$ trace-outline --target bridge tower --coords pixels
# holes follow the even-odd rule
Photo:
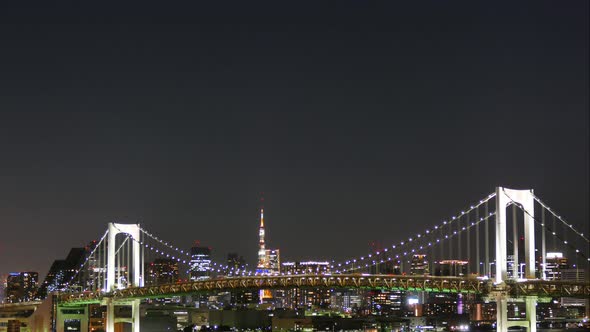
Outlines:
[[[522,210],[524,215],[524,239],[525,251],[524,264],[526,269],[524,275],[524,279],[535,279],[535,243],[534,226],[535,222],[534,217],[534,197],[532,189],[526,190],[519,190],[497,187],[496,192],[496,271],[495,282],[501,289],[505,289],[505,283],[508,279],[507,234],[506,207],[516,203]],[[508,301],[509,297],[506,291],[501,291],[496,294],[497,312],[497,323],[496,328],[498,332],[507,332],[510,326],[519,326],[526,327],[528,332],[536,332],[536,297],[528,296],[525,298],[526,308],[526,321],[508,321]],[[514,244],[514,271],[518,271],[519,262],[518,257],[518,240]],[[517,272],[513,276],[513,280],[518,278]],[[516,234],[517,227],[515,225],[514,230]],[[518,222],[513,219],[513,223]]]
[[[141,274],[143,270],[141,267],[142,263],[140,255],[140,224],[123,224],[110,222],[108,226],[107,257],[107,267],[106,290],[109,292],[122,287],[121,283],[115,278],[116,260],[116,235],[121,233],[128,234],[133,241],[132,248],[131,267],[127,267],[133,272],[132,286],[139,287],[143,286],[144,278]],[[140,332],[140,312],[139,308],[140,300],[136,299],[130,301],[132,309],[132,314],[131,323],[133,332]],[[115,304],[111,301],[107,301],[107,315],[106,332],[115,332],[115,312],[114,314]]]

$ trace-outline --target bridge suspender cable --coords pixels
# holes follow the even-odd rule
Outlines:
[[[478,223],[475,230],[476,232],[476,274],[479,275],[482,273],[481,268],[480,253],[479,242],[480,240],[479,223]],[[476,220],[479,220],[479,209],[480,208],[476,209]]]
[[[555,215],[552,216],[553,220],[553,235],[558,235],[555,232],[555,231],[557,228],[557,224],[555,220]],[[553,250],[554,252],[557,251],[557,241],[555,236],[553,236]]]
[[[437,243],[447,240],[451,243],[454,236],[456,236],[472,227],[474,227],[478,224],[487,220],[495,215],[495,211],[487,216],[482,218],[476,222],[472,222],[467,226],[462,227],[460,232],[455,231],[450,235],[446,235],[443,237],[436,239],[436,243],[430,242],[420,246],[420,242],[414,241],[411,237],[409,242],[401,242],[399,246],[393,246],[394,249],[397,249],[401,251],[388,251],[391,256],[388,260],[392,261],[392,258],[401,259],[400,263],[403,263],[403,258],[419,250],[423,250],[425,246],[429,247],[434,245]],[[343,267],[342,270],[335,270],[335,273],[345,273],[365,269],[376,264],[374,260],[371,264],[359,262],[360,266],[358,265],[349,268]],[[373,257],[370,254],[368,258]],[[365,258],[366,257],[362,257],[364,262]]]
[[[470,233],[471,227],[467,228],[467,237],[466,235],[467,241],[467,275],[471,275],[471,265],[473,265],[473,263],[471,261],[471,238]],[[467,225],[469,225],[469,214],[470,216],[469,212],[466,217],[467,219]]]
[[[585,255],[579,249],[575,247],[571,244],[565,239],[565,231],[564,234],[564,238],[560,237],[555,230],[549,229],[547,230],[553,233],[554,239],[556,238],[562,241],[562,243],[569,247],[570,249],[574,250],[576,254],[584,258],[590,262],[590,259]],[[505,193],[508,199],[510,200],[526,214],[532,218],[534,222],[540,225],[543,224],[537,218],[529,213],[514,201],[509,195]],[[567,227],[573,231],[584,240],[587,244],[590,243],[587,238],[583,236],[583,234],[574,229],[573,226],[566,223],[558,216],[554,214],[557,218],[561,220]],[[551,212],[552,212],[545,204],[541,204],[544,208]]]
[[[560,220],[563,224],[569,227],[572,231],[585,240],[585,241],[590,243],[590,239],[589,239],[581,232],[573,228],[573,224],[569,224],[560,216],[548,206],[538,197],[533,194],[533,198],[544,208],[548,211],[555,217]],[[554,228],[555,230],[555,226],[554,224]]]
[[[88,262],[90,258],[96,251],[99,246],[105,239],[108,233],[108,229],[103,235],[96,246],[93,249],[90,254],[86,257],[84,261],[79,267],[76,271],[75,273],[66,284],[66,287],[69,287],[74,279],[75,279],[83,268]]]
[[[489,233],[488,220],[486,219],[484,223],[484,244],[485,256],[484,269],[485,273],[484,274],[488,276],[491,276],[490,266],[489,251]],[[486,201],[485,204],[485,215],[487,216],[489,212],[488,205],[488,201]]]
[[[457,234],[456,232],[457,238],[457,246],[458,254],[457,258],[461,260],[462,260],[463,257],[462,252],[461,237],[462,239],[461,228],[461,221],[463,213],[462,211],[462,213],[457,219]]]
[[[541,274],[543,278],[544,279],[545,279],[546,271],[546,249],[545,218],[545,208],[541,209],[541,238],[542,236],[541,243],[541,257],[542,255],[541,262]]]
[[[453,231],[452,227],[455,221],[459,219],[463,216],[471,212],[475,209],[486,203],[496,195],[495,191],[484,198],[485,199],[480,200],[478,204],[470,207],[467,211],[463,211],[457,216],[453,216],[448,222],[444,221],[439,225],[435,225],[432,229],[428,229],[422,234],[418,234],[417,238],[428,235],[431,231],[433,232],[440,228],[444,228],[448,225],[448,229],[451,234],[456,234],[464,228],[459,226],[457,231]],[[360,261],[364,261],[366,257],[362,256],[359,258],[354,258],[347,260],[343,263],[335,263],[330,267],[333,269],[337,267],[348,266],[357,266],[358,268],[353,269],[356,270],[366,267],[361,263],[359,268],[356,263]],[[452,247],[452,242],[449,242],[449,251],[452,257],[453,248]],[[367,257],[370,258],[374,255],[378,255],[382,252],[375,252],[368,255]],[[397,245],[392,245],[390,249],[395,249]],[[412,242],[413,238],[409,238],[407,242]],[[400,244],[400,246],[403,246],[405,242],[403,240]],[[387,247],[382,251],[387,253]],[[444,237],[448,239],[448,236]]]
[[[160,239],[146,230],[142,228],[139,230],[150,238],[168,248],[188,258],[192,257],[189,252],[173,246],[169,243]],[[217,268],[217,272],[223,272],[220,270],[225,270],[226,273],[238,273],[246,269],[241,269],[227,265],[215,262],[211,262],[212,267]]]

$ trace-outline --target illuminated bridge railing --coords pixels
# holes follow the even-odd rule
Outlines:
[[[202,292],[261,289],[310,288],[351,288],[382,289],[406,291],[444,292],[465,293],[483,293],[489,289],[488,281],[472,278],[450,277],[390,275],[378,275],[341,274],[337,275],[297,275],[263,276],[231,277],[171,284],[141,287],[134,287],[114,291],[110,293],[92,292],[69,294],[61,294],[59,303],[68,304],[99,303],[103,298],[108,297],[114,300],[121,300],[139,298],[153,298]]]
[[[528,281],[518,282],[511,281],[506,284],[509,294],[514,297],[527,296],[556,297],[567,297],[590,298],[590,283],[586,282],[556,281],[532,280],[526,280]]]
[[[498,286],[494,285],[492,280],[464,277],[448,277],[405,275],[379,275],[339,274],[337,275],[293,275],[232,277],[141,287],[133,287],[114,291],[109,293],[95,292],[90,292],[60,295],[59,302],[64,305],[69,305],[91,303],[100,303],[104,298],[109,298],[115,301],[124,301],[130,299],[155,298],[195,293],[203,293],[220,291],[268,289],[309,288],[362,289],[379,289],[409,291],[419,291],[439,293],[472,293],[486,295],[496,292],[503,292],[516,297],[522,296],[567,297],[590,297],[590,283],[584,282],[574,282],[529,280],[520,282],[512,281]]]
[[[370,276],[354,275],[336,275],[332,276],[322,275],[289,275],[285,276],[267,276],[245,277],[216,279],[183,283],[118,290],[113,293],[113,298],[141,298],[165,295],[178,295],[197,292],[237,290],[242,289],[274,289],[297,288],[357,288],[414,291],[442,292],[480,293],[485,290],[485,282],[477,279],[456,278],[450,277],[404,276],[374,275]]]

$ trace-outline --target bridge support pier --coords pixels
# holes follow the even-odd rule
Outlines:
[[[537,332],[536,323],[537,325],[536,316],[536,312],[537,296],[526,296],[525,298],[526,320],[516,320],[508,321],[508,295],[504,294],[501,294],[496,297],[497,312],[496,329],[497,332],[508,332],[508,328],[514,326],[525,327],[528,332]]]
[[[114,303],[110,300],[109,300],[106,306],[107,307],[106,314],[106,332],[115,332],[115,307]]]
[[[508,304],[507,297],[504,293],[496,296],[496,332],[508,332],[508,322],[507,318],[508,312]]]
[[[140,332],[140,305],[141,299],[135,299],[125,303],[126,305],[130,304],[132,309],[131,324],[133,332]],[[116,320],[115,315],[115,304],[110,299],[106,305],[107,309],[106,313],[107,315],[106,332],[115,332],[115,324]],[[129,320],[125,321],[129,322]]]
[[[82,332],[88,332],[89,320],[89,314],[88,305],[77,307],[58,307],[56,311],[55,326],[57,332],[66,332],[66,320],[78,321],[80,330]]]
[[[140,332],[140,301],[139,299],[135,299],[133,300],[132,301],[132,331],[135,332]]]
[[[529,324],[528,331],[529,332],[535,332],[537,331],[536,326],[537,321],[536,320],[536,312],[537,296],[528,296],[525,298],[526,308],[526,318]]]

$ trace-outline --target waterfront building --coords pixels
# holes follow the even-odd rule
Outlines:
[[[38,284],[38,273],[36,272],[24,271],[26,272],[14,272],[9,274],[7,278],[5,292],[5,301],[9,303],[15,303],[32,301],[36,299],[36,296]]]

